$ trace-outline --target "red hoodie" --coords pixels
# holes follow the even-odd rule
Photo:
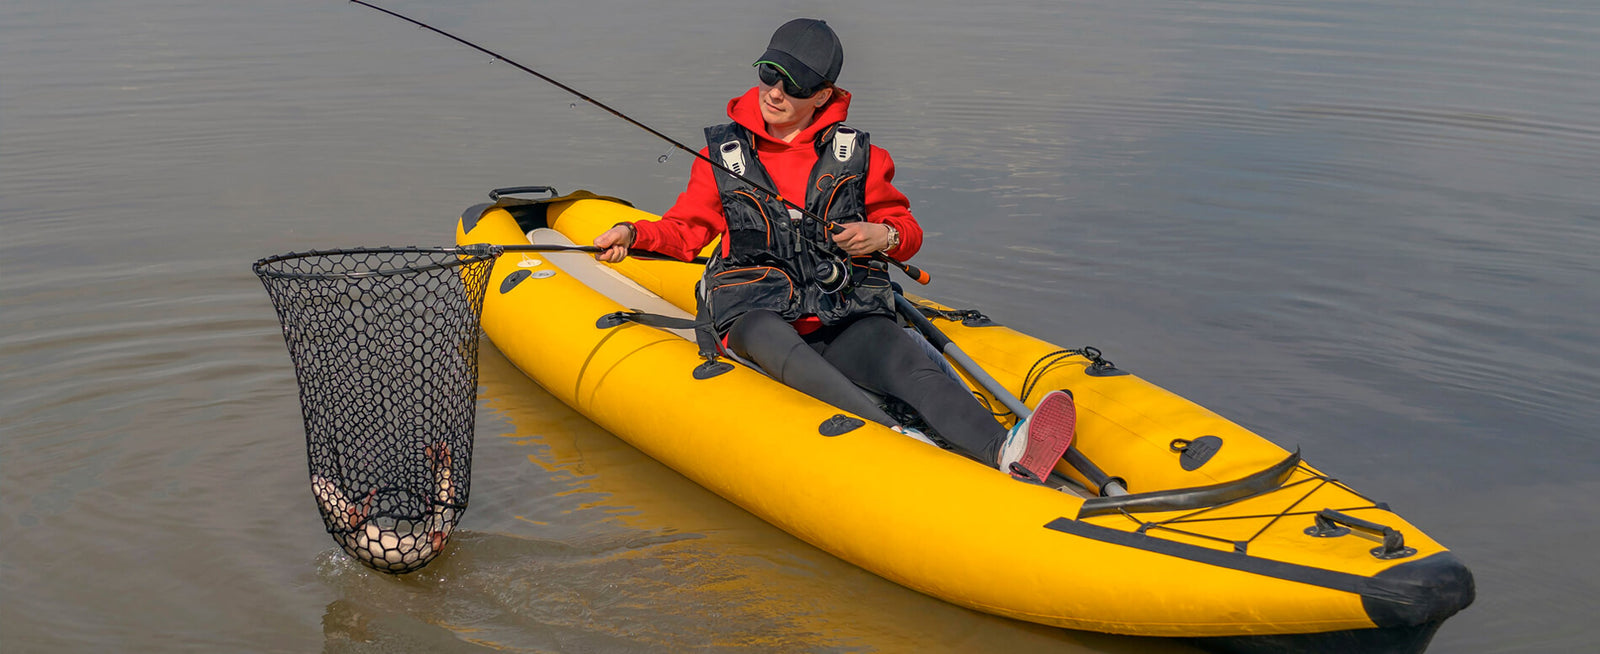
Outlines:
[[[851,97],[848,92],[836,88],[834,98],[820,109],[813,123],[789,143],[768,136],[760,110],[757,87],[728,103],[728,116],[751,133],[761,161],[782,197],[804,199],[811,171],[818,158],[813,142],[819,133],[846,119]],[[690,260],[707,244],[727,231],[725,215],[711,165],[698,157],[693,164],[687,188],[660,221],[636,221],[637,237],[632,247],[666,254],[686,261]],[[901,243],[886,254],[898,260],[908,259],[920,249],[923,231],[909,210],[909,199],[890,184],[896,168],[888,152],[876,146],[871,146],[865,191],[866,219],[871,222],[886,223],[899,231]],[[708,149],[701,149],[701,155],[708,155]]]

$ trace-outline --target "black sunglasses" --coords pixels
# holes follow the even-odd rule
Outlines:
[[[776,86],[781,82],[785,94],[796,99],[807,99],[816,94],[821,89],[804,89],[795,84],[784,70],[772,63],[760,63],[757,67],[760,80],[766,86]]]

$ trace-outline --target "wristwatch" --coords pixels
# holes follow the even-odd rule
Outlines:
[[[612,227],[625,227],[629,232],[629,239],[625,246],[632,246],[637,240],[638,230],[632,222],[621,222],[617,223]]]
[[[889,231],[889,240],[887,245],[879,251],[886,253],[898,247],[901,242],[900,234],[896,228],[886,223],[882,223]]]

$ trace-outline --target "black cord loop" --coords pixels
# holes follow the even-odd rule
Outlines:
[[[1077,349],[1062,349],[1047,354],[1034,363],[1025,377],[1019,399],[1025,402],[1046,373],[1062,362],[1075,356],[1083,357],[1089,361],[1089,370],[1096,372],[1103,372],[1115,370],[1115,365],[1102,356],[1102,351],[1092,345]]]

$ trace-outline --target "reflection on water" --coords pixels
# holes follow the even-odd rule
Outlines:
[[[511,517],[512,522],[490,528],[505,536],[473,533],[471,546],[460,546],[417,578],[439,577],[438,592],[461,595],[447,612],[418,611],[458,630],[469,613],[473,640],[526,648],[533,633],[538,646],[559,650],[580,647],[675,651],[687,645],[755,651],[968,651],[1003,645],[1007,648],[1048,647],[1055,651],[1191,651],[1172,643],[1079,634],[1038,627],[1017,629],[1015,623],[951,606],[889,583],[798,541],[701,488],[589,422],[536,387],[497,352],[488,348],[481,359],[483,426],[479,435],[498,434],[496,441],[480,443],[480,455],[502,470],[476,472],[482,478],[515,482],[478,485],[473,508]],[[544,541],[539,535],[554,532],[578,536],[562,542]],[[995,644],[974,646],[977,637]]]
[[[1175,643],[1074,633],[1013,622],[954,607],[896,586],[805,545],[702,489],[611,436],[538,389],[492,348],[482,355],[483,412],[471,519],[476,528],[457,532],[448,550],[423,571],[403,577],[378,576],[329,547],[311,561],[320,584],[334,595],[321,617],[325,651],[464,650],[481,648],[550,651],[681,651],[686,648],[716,651],[963,651],[1046,647],[1053,651],[1193,651]]]
[[[342,2],[218,3],[195,0],[18,0],[0,5],[0,395],[0,525],[4,525],[0,630],[6,651],[203,650],[622,650],[977,651],[1030,646],[1062,651],[1141,651],[1173,644],[1063,632],[980,615],[914,594],[820,553],[695,486],[553,401],[486,347],[473,503],[449,552],[423,574],[399,580],[372,574],[338,556],[313,509],[292,372],[270,306],[247,264],[266,254],[320,247],[448,243],[451,220],[490,187],[535,183],[621,195],[648,210],[663,211],[682,189],[689,159],[607,114],[452,42]],[[897,178],[931,237],[919,261],[937,277],[930,294],[1072,347],[1093,343],[1121,365],[1268,435],[1399,510],[1459,553],[1478,575],[1479,602],[1438,634],[1437,651],[1573,651],[1600,639],[1585,611],[1600,582],[1586,558],[1599,457],[1600,337],[1594,252],[1600,251],[1600,102],[1600,9],[1588,2],[1091,1],[1074,3],[828,2],[802,10],[831,20],[850,55],[841,83],[857,95],[851,121],[895,154]],[[512,55],[688,143],[754,78],[744,64],[792,9],[710,0],[659,6],[603,0],[554,6],[485,0],[443,4],[395,0],[395,7]]]

